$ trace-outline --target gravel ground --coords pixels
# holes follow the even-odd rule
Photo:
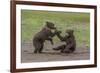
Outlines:
[[[60,51],[55,51],[51,49],[56,46],[49,45],[51,44],[48,42],[46,42],[44,46],[43,53],[39,54],[35,54],[33,53],[34,49],[33,44],[32,46],[32,41],[29,41],[27,42],[22,43],[22,44],[21,48],[22,46],[21,51],[21,62],[24,63],[38,62],[42,62],[57,61],[61,61],[76,60],[86,60],[90,59],[90,51],[88,47],[84,47],[80,46],[82,47],[77,47],[75,52],[71,54],[65,54],[58,52]],[[63,44],[61,43],[56,43],[58,44],[53,44],[57,46],[58,45]]]

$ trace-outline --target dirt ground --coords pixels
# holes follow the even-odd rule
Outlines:
[[[61,53],[58,51],[54,51],[52,48],[57,46],[63,43],[57,43],[53,45],[57,45],[55,46],[53,46],[48,42],[47,41],[44,45],[43,53],[39,54],[35,54],[33,53],[34,49],[33,44],[32,46],[32,41],[29,41],[27,42],[22,43],[22,44],[21,48],[22,46],[21,51],[21,62],[24,63],[38,62],[42,62],[57,61],[61,61],[76,60],[86,60],[90,59],[90,49],[89,48],[85,46],[84,47],[80,46],[82,47],[77,47],[75,52],[71,54],[65,54]]]

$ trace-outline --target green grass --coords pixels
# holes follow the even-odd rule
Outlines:
[[[76,32],[74,32],[76,39],[78,45],[85,44],[83,45],[89,46],[90,36],[90,24],[89,26],[90,22],[90,18],[89,20],[90,14],[88,13],[83,13],[67,12],[58,12],[42,11],[36,11],[26,10],[22,10],[21,13],[21,17],[22,23],[21,21],[22,28],[22,32],[21,30],[22,34],[22,42],[25,41],[31,40],[36,33],[41,30],[43,26],[44,26],[46,21],[50,21],[54,23],[58,29],[62,31],[63,32],[62,35],[64,36],[66,28],[67,29],[72,29]],[[54,37],[54,41],[57,42],[58,42],[58,38],[56,37]]]

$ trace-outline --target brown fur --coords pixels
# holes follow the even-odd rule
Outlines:
[[[66,42],[66,45],[62,45],[55,48],[53,49],[56,50],[61,50],[62,53],[71,53],[75,51],[76,47],[76,43],[75,36],[73,34],[74,31],[72,30],[67,30],[66,34],[67,32],[68,34],[69,35],[65,35],[63,38],[60,34],[57,34],[58,38],[62,41]]]
[[[50,30],[56,29],[54,26],[54,24],[50,22],[46,22],[46,24],[44,28],[34,36],[33,40],[33,44],[35,48],[34,53],[41,53],[43,49],[45,40],[49,40],[51,43],[52,45],[53,43],[52,38],[56,33],[55,31],[54,33]]]

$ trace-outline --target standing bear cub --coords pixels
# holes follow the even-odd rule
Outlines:
[[[51,43],[52,44],[53,44],[52,37],[55,36],[56,32],[57,34],[59,33],[54,31],[53,33],[51,30],[55,30],[56,28],[53,23],[47,21],[45,27],[39,32],[34,36],[33,41],[33,45],[35,48],[34,53],[42,53],[42,52],[44,45],[45,40],[49,40]]]
[[[71,53],[75,51],[76,47],[76,42],[75,37],[73,33],[75,31],[68,29],[70,30],[68,30],[65,32],[69,35],[65,35],[63,38],[59,33],[57,35],[60,40],[65,42],[66,44],[59,46],[55,48],[52,49],[56,50],[60,50],[62,54],[63,53]]]

